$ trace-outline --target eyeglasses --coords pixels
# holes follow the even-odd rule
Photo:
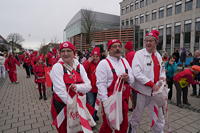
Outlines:
[[[122,45],[111,45],[112,48],[118,48],[116,47],[121,48],[122,48]]]
[[[70,50],[62,50],[59,52],[63,53],[67,52],[68,53],[72,52],[72,50],[68,49]]]
[[[150,42],[151,43],[155,41],[154,39],[150,40],[144,40],[144,42],[147,42],[145,43]]]

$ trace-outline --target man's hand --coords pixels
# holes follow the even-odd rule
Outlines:
[[[158,91],[160,88],[161,87],[155,84],[152,89],[153,89],[154,92]]]
[[[129,78],[127,73],[125,73],[121,75],[122,80],[126,82],[128,82]]]
[[[93,57],[89,57],[88,60],[90,62],[94,61],[93,60]]]
[[[75,84],[71,84],[69,87],[69,89],[71,89],[76,92],[76,88]]]

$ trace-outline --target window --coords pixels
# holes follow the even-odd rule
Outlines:
[[[133,11],[133,3],[131,3],[130,7],[130,11]]]
[[[189,21],[185,21],[184,30],[184,47],[188,48],[188,46],[191,41],[191,20],[187,20]]]
[[[152,13],[152,20],[156,20],[157,18],[157,10],[153,10]]]
[[[174,46],[175,48],[179,48],[180,46],[180,39],[181,27],[181,23],[175,23],[174,32],[175,35],[173,36],[175,37],[174,40],[175,45]]]
[[[137,15],[135,18],[135,24],[139,24],[139,17]]]
[[[146,14],[146,22],[150,21],[150,13],[148,11]]]
[[[200,8],[200,0],[197,0],[196,3],[196,8]]]
[[[164,8],[163,7],[159,9],[159,18],[163,18],[164,16]]]
[[[151,0],[150,2],[150,0],[146,0],[146,5],[150,5]]]
[[[185,5],[185,11],[187,11],[192,10],[192,6],[193,2],[192,0],[186,0]]]
[[[126,26],[129,26],[129,21],[130,20],[126,19]]]
[[[140,8],[144,7],[144,0],[140,0]]]
[[[172,16],[172,5],[173,4],[167,6],[166,16]]]
[[[178,14],[182,12],[182,2],[180,1],[178,2],[176,2],[175,9],[175,14]]]
[[[121,25],[124,26],[124,20],[122,20]]]
[[[159,29],[158,30],[160,34],[159,37],[159,45],[158,43],[157,48],[159,51],[163,49],[163,28]]]
[[[157,2],[157,0],[152,0],[152,4],[153,3]]]
[[[195,41],[194,50],[199,50],[200,48],[200,18],[197,18],[195,24]]]
[[[126,13],[130,12],[129,11],[129,6],[127,6],[126,9]]]
[[[166,42],[167,46],[166,44],[167,47],[171,47],[171,28],[172,30],[171,25],[167,25],[166,30]]]
[[[121,12],[122,15],[125,14],[125,9],[123,8],[122,7]]]
[[[195,41],[196,43],[200,43],[200,18],[198,18],[197,20],[196,18],[195,27]]]
[[[136,11],[139,7],[139,1],[136,1],[135,4],[135,9]]]
[[[142,28],[139,32],[139,36],[140,48],[143,48],[143,41],[144,37],[143,39],[144,34],[143,36],[144,32]]]
[[[140,23],[144,23],[144,14],[143,14],[141,15],[140,16]]]
[[[130,25],[133,25],[133,18],[130,18]]]

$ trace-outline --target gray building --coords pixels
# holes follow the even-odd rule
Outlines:
[[[93,11],[93,12],[95,16],[95,31],[101,30],[112,29],[119,28],[120,26],[120,16],[114,15],[103,13]],[[72,37],[80,34],[85,33],[82,22],[84,22],[82,14],[82,11],[85,9],[81,9],[78,13],[76,13],[74,17],[71,19],[67,25],[64,30],[64,38],[65,42],[66,40],[73,41],[69,39],[72,38]]]
[[[186,48],[193,53],[195,50],[200,49],[200,0],[123,0],[120,4],[121,13],[120,18],[120,25],[123,29],[123,27],[135,27],[136,31],[135,41],[138,49],[142,48],[143,43],[142,41],[146,33],[153,29],[157,29],[160,33],[158,50],[164,50],[171,54],[175,49]]]

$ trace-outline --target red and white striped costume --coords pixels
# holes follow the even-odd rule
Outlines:
[[[52,123],[57,126],[56,127],[59,133],[67,133],[67,122],[66,115],[67,117],[66,110],[66,105],[72,102],[72,98],[78,94],[76,92],[72,90],[68,90],[68,88],[71,84],[75,84],[77,92],[80,93],[84,94],[89,91],[90,91],[91,87],[91,85],[84,68],[78,61],[74,59],[73,67],[74,69],[71,74],[70,72],[65,70],[62,64],[63,64],[63,62],[61,58],[53,67],[50,73],[50,76],[53,83],[53,94],[51,106],[51,111],[54,122]],[[81,110],[82,108],[81,103],[78,102],[78,104],[80,108],[77,109]],[[88,127],[87,124],[81,123],[81,125],[85,126],[86,129]],[[83,119],[79,121],[82,122]],[[77,97],[77,101],[79,101],[78,99]],[[81,114],[82,113],[78,114],[81,115]]]

